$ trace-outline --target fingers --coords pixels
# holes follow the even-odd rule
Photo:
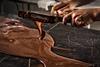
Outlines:
[[[83,18],[84,18],[83,15],[78,15],[72,18],[72,25],[77,27],[81,27],[85,25],[86,22],[85,21]]]
[[[57,15],[57,12],[56,11],[61,8],[65,6],[67,4],[65,4],[61,2],[57,2],[52,8],[51,11],[51,15]]]
[[[69,5],[66,5],[66,6],[58,10],[57,11],[59,16],[62,17],[71,12],[73,11],[71,9],[70,11]]]
[[[62,24],[66,24],[68,21],[66,20],[70,19],[70,15],[71,16],[73,12],[71,12],[67,14],[63,17]]]
[[[91,23],[92,21],[92,17],[90,12],[87,12],[87,10],[83,10],[83,11],[78,10],[72,14],[72,24],[77,27],[82,27],[87,25]],[[80,13],[79,14],[79,12],[80,12]]]

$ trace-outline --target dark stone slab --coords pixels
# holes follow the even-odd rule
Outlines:
[[[67,26],[61,25],[61,24],[59,25],[52,30],[51,29],[50,34],[54,37],[55,41],[55,46],[56,46],[60,47],[65,48],[70,50],[63,52],[57,51],[59,52],[55,51],[58,55],[59,54],[62,55],[66,57],[72,58],[80,60],[91,63],[95,64],[100,65],[99,61],[100,63],[100,31],[90,30],[82,28],[78,28]]]

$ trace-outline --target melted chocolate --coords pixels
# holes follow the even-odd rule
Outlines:
[[[46,35],[43,40],[41,40],[37,37],[39,36],[39,32],[38,30],[29,28],[22,25],[13,25],[9,27],[9,26],[4,27],[0,29],[0,52],[8,54],[17,56],[28,57],[35,58],[42,61],[44,66],[45,67],[88,67],[89,65],[89,64],[76,60],[68,58],[63,57],[56,54],[51,51],[51,48],[54,47],[54,42],[53,38],[50,35],[46,33]],[[4,30],[7,32],[2,32]]]

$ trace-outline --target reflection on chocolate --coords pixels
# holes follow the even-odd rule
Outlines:
[[[41,40],[38,38],[39,34],[39,31],[37,29],[33,29],[26,27],[22,25],[13,25],[9,27],[7,26],[0,29],[0,52],[12,55],[25,57],[29,57],[34,58],[40,61],[42,61],[42,63],[44,66],[45,67],[89,67],[90,64],[83,62],[73,59],[63,57],[56,54],[51,51],[51,48],[54,47],[54,41],[52,37],[48,34],[46,32],[46,35],[43,40]],[[5,34],[1,31],[5,30],[8,32]]]

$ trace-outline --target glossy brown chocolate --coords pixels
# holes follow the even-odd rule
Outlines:
[[[54,47],[54,41],[52,37],[48,34],[46,32],[46,35],[43,40],[40,40],[39,37],[39,31],[37,29],[33,29],[26,27],[22,25],[14,25],[10,24],[10,26],[8,25],[4,27],[1,27],[0,30],[0,52],[8,54],[17,56],[28,57],[35,58],[42,61],[44,66],[45,67],[89,67],[89,64],[73,59],[63,57],[56,54],[51,51],[51,48]]]

